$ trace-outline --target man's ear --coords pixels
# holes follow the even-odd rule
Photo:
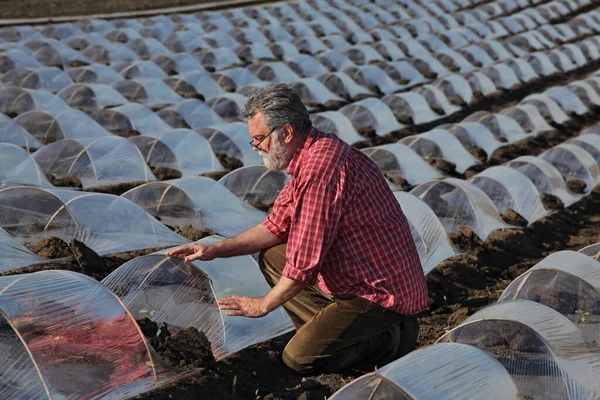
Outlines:
[[[285,124],[282,128],[282,129],[284,133],[284,139],[286,144],[291,144],[295,137],[295,133],[293,127],[289,124]]]

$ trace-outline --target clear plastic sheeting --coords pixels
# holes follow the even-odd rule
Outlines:
[[[428,161],[438,159],[443,159],[450,162],[455,165],[456,171],[462,174],[472,166],[481,163],[469,153],[456,137],[446,130],[442,129],[435,129],[419,135],[414,135],[403,138],[398,142],[411,148],[423,158]]]
[[[335,134],[347,143],[352,144],[365,140],[365,138],[359,135],[348,117],[340,112],[336,111],[327,111],[325,112],[311,114],[311,118],[315,127],[321,131],[327,132]]]
[[[68,271],[55,270],[19,275],[0,277],[0,325],[3,335],[0,345],[3,350],[2,374],[4,383],[0,388],[0,395],[4,398],[18,399],[117,398],[132,397],[183,377],[165,365],[149,346],[132,316],[117,297],[97,281],[83,275]]]
[[[52,187],[44,175],[44,173],[29,153],[21,148],[15,145],[4,143],[0,143],[0,188],[23,185],[50,188]]]
[[[435,86],[431,85],[424,85],[413,90],[412,92],[420,94],[426,99],[430,106],[432,110],[438,114],[448,116],[457,112],[461,110],[461,107],[452,104],[443,91],[439,88]]]
[[[547,161],[539,157],[527,156],[522,156],[507,162],[503,165],[516,169],[528,177],[535,185],[538,189],[540,193],[544,193],[556,196],[563,202],[566,207],[577,201],[582,197],[569,191],[559,170],[553,165]]]
[[[423,268],[424,274],[428,274],[440,263],[444,260],[457,254],[452,245],[445,230],[438,218],[428,205],[413,195],[402,191],[395,191],[394,196],[399,203],[409,223],[411,229],[411,233]]]
[[[347,74],[343,72],[335,72],[331,73],[325,74],[317,78],[322,83],[332,92],[347,100],[358,100],[367,97],[375,96],[373,92],[367,88],[358,84]]]
[[[539,192],[534,184],[530,181],[528,177],[516,170],[505,166],[496,166],[488,168],[471,178],[470,182],[481,189],[491,199],[499,213],[503,215],[507,213],[508,209],[512,209],[524,218],[531,223],[547,215],[548,211],[543,206]]]
[[[470,105],[476,102],[473,91],[468,81],[463,76],[457,75],[450,75],[438,80],[436,86],[442,90],[447,98],[454,104],[462,106]]]
[[[0,228],[0,253],[2,256],[0,259],[0,272],[15,270],[20,268],[38,264],[51,263],[52,261],[38,256],[9,236],[5,231]],[[0,387],[0,395],[3,394],[1,385]]]
[[[587,342],[578,327],[561,314],[546,306],[528,300],[513,300],[500,302],[477,312],[451,331],[440,338],[437,343],[453,342],[472,345],[488,352],[499,361],[509,371],[523,398],[538,399],[595,398],[599,390],[597,376],[600,351],[593,343]]]
[[[600,269],[600,263],[593,258],[581,253],[570,251],[560,251],[550,255],[514,280],[505,290],[498,301],[503,301],[519,299],[531,300],[556,310],[578,326],[588,341],[593,341],[597,343],[600,338]]]
[[[264,166],[260,165],[254,165],[236,169],[223,176],[218,182],[239,198],[244,201],[251,203],[256,202],[267,204],[273,203],[289,179],[289,175],[283,171],[270,170]]]
[[[378,166],[383,172],[395,176],[401,176],[411,185],[422,183],[429,180],[443,178],[441,172],[431,166],[416,152],[405,144],[395,143],[372,147],[368,147],[361,150],[370,157]]]
[[[339,111],[348,117],[359,133],[364,132],[375,132],[377,135],[382,136],[406,127],[397,121],[392,112],[384,102],[375,98],[368,98],[353,103],[343,107]]]
[[[194,130],[208,140],[215,154],[224,154],[239,159],[245,166],[254,165],[259,165],[263,164],[262,156],[249,145],[250,139],[248,132],[247,124],[240,122],[221,124]]]
[[[206,103],[212,111],[215,117],[204,116],[203,121],[201,126],[198,119],[195,119],[195,127],[214,125],[222,123],[225,121],[230,122],[240,121],[240,114],[246,97],[238,93],[225,93],[221,95],[210,99]]]
[[[323,107],[328,108],[337,108],[341,105],[346,103],[342,98],[333,93],[316,78],[305,78],[297,82],[290,84],[290,86],[300,97],[305,106],[309,108],[322,109]]]
[[[207,140],[192,130],[184,129],[175,129],[167,133],[157,135],[153,137],[145,136],[136,136],[129,138],[141,151],[149,165],[156,167],[163,167],[172,168],[181,172],[183,176],[196,175],[200,175],[204,173],[224,170]]]
[[[163,133],[173,129],[149,108],[141,104],[131,103],[111,109],[127,117],[133,129],[141,134],[148,135]]]
[[[229,316],[218,308],[218,300],[229,295],[264,296],[270,289],[253,257],[246,256],[217,259],[208,262],[198,261],[186,263],[181,259],[166,257],[163,251],[150,255],[139,257],[126,263],[103,280],[102,283],[119,297],[134,316],[142,317],[152,311],[152,319],[159,324],[163,322],[176,329],[181,328],[194,327],[205,333],[212,346],[214,356],[218,361],[253,344],[273,338],[292,330],[293,326],[289,318],[283,309],[279,308],[260,318],[244,318]],[[213,236],[202,239],[197,243],[212,244],[223,239]]]
[[[382,100],[392,111],[397,120],[410,125],[412,124],[417,125],[431,122],[441,118],[441,116],[432,111],[429,105],[424,97],[417,93],[408,92],[385,96]]]
[[[0,112],[10,116],[14,115],[18,115],[28,111],[37,110],[42,110],[48,112],[58,112],[70,108],[61,99],[47,92],[16,88],[17,87],[8,87],[0,89]]]
[[[589,110],[581,100],[576,96],[574,92],[567,87],[560,86],[558,87],[554,87],[549,89],[544,92],[544,95],[548,96],[558,103],[563,110],[567,113],[573,115],[573,114],[580,115],[586,114]]]
[[[137,205],[121,197],[106,194],[90,193],[61,189],[46,189],[22,187],[0,189],[0,227],[18,241],[34,244],[43,238],[49,236],[56,236],[67,242],[76,239],[84,243],[100,255],[105,255],[143,249],[186,244],[188,240],[176,234],[156,220]]]
[[[585,247],[579,250],[579,252],[594,259],[598,261],[600,257],[600,243],[596,243]]]
[[[549,122],[553,121],[558,124],[563,124],[571,119],[565,112],[558,103],[548,96],[544,94],[533,94],[528,96],[520,102],[520,105],[530,104],[535,107],[542,116]]]
[[[486,111],[481,111],[473,114],[463,120],[465,122],[478,122],[484,125],[497,137],[499,141],[512,143],[526,138],[528,135],[524,130],[514,119],[502,114],[493,114]]]
[[[42,147],[43,144],[15,121],[9,117],[2,114],[0,114],[0,143],[6,143],[11,144],[30,150],[36,150]]]
[[[484,151],[485,151],[488,160],[492,156],[493,152],[503,145],[497,138],[488,128],[488,127],[478,122],[461,122],[461,123],[449,125],[444,127],[455,136],[465,148],[478,147]]]
[[[582,148],[590,154],[595,159],[597,163],[600,163],[600,136],[594,135],[585,134],[577,137],[568,141],[564,144],[572,144]]]
[[[208,229],[226,237],[233,237],[262,222],[266,214],[243,202],[222,185],[209,178],[203,177],[189,177],[165,182],[155,182],[139,186],[123,194],[123,197],[137,204],[149,213],[159,218],[161,222],[171,226],[183,227],[187,225],[191,225],[199,229]]]
[[[456,233],[464,226],[468,228],[484,241],[493,230],[512,227],[503,222],[493,203],[482,190],[468,182],[453,178],[449,178],[442,181],[438,180],[426,182],[413,189],[410,193],[424,201],[434,212],[438,217],[448,235]]]
[[[519,125],[526,133],[535,135],[543,132],[554,131],[553,127],[547,123],[536,107],[530,104],[519,104],[515,106],[504,110],[500,113],[516,121]]]
[[[65,139],[46,146],[35,153],[33,157],[44,173],[53,175],[58,178],[77,178],[84,188],[95,188],[126,183],[138,183],[156,180],[139,150],[129,140],[116,136],[111,136],[106,138],[92,139]]]
[[[494,358],[487,353],[472,346],[455,343],[441,343],[419,349],[371,373],[364,375],[345,386],[332,396],[331,400],[384,400],[392,399],[415,400],[457,399],[461,398],[494,400],[517,399],[521,397],[515,384],[507,370]]]
[[[580,180],[586,183],[585,193],[589,193],[595,186],[598,182],[600,177],[600,168],[593,156],[583,149],[572,144],[564,143],[543,152],[539,157],[553,165],[562,175],[564,179],[567,183],[573,180]]]
[[[343,72],[347,74],[358,84],[376,92],[384,94],[389,94],[400,91],[404,88],[392,80],[380,67],[373,65],[368,65],[364,66],[346,67]]]
[[[220,104],[226,99],[219,96],[211,99],[222,99],[217,104],[213,103],[205,103],[197,99],[189,99],[168,107],[167,110],[174,111],[181,115],[188,126],[192,128],[197,128],[224,123],[223,118],[216,113],[211,107],[211,104],[220,110],[225,114],[227,111],[227,105],[235,107],[236,106],[228,103]]]

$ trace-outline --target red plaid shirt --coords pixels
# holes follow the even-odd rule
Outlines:
[[[263,225],[279,238],[287,241],[286,263],[282,275],[311,286],[316,281],[326,293],[337,295],[351,294],[362,297],[400,314],[411,315],[428,308],[428,299],[425,278],[407,220],[376,164],[362,152],[344,142],[335,135],[321,132],[313,127],[298,148],[287,170],[291,178],[279,195],[273,207],[273,212],[264,219]]]

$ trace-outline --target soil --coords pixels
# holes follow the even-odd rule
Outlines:
[[[99,193],[111,194],[119,196],[128,191],[147,182],[127,182],[118,184],[101,186],[89,188],[85,189],[85,191]]]
[[[228,173],[230,172],[228,171],[210,171],[212,172],[207,172],[200,175],[206,177],[207,177],[216,181],[220,180],[220,179]]]
[[[208,229],[201,230],[190,225],[185,226],[182,228],[176,225],[173,228],[174,232],[192,241],[197,241],[205,237],[213,235],[217,235],[219,234]]]
[[[238,159],[234,157],[232,157],[222,153],[217,153],[216,155],[218,159],[223,166],[225,168],[229,171],[232,171],[236,169],[240,168],[244,166],[242,162]]]
[[[153,173],[158,179],[162,181],[164,180],[177,179],[182,177],[182,173],[179,171],[174,169],[163,167],[151,167],[151,169]]]
[[[62,187],[82,188],[81,180],[77,177],[63,177],[59,178],[52,174],[46,174],[46,177],[53,186]]]
[[[576,193],[580,194],[584,194],[586,189],[587,185],[584,181],[577,179],[573,179],[575,180],[569,180],[567,183],[567,188],[573,192]]]
[[[275,200],[271,200],[271,201],[264,202],[254,201],[250,201],[247,203],[258,209],[265,212],[270,213],[272,212],[272,209],[275,202]]]
[[[503,220],[507,223],[513,225],[521,227],[524,227],[528,225],[528,221],[521,215],[513,209],[509,208],[506,213],[502,215]]]
[[[51,259],[55,259],[68,257],[72,257],[72,253],[69,247],[69,244],[65,242],[61,239],[56,237],[46,237],[34,245],[31,249],[34,253],[41,257]]]

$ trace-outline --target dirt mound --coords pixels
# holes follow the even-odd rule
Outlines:
[[[66,242],[61,239],[57,237],[45,237],[36,244],[30,249],[39,256],[44,258],[55,259],[60,258],[69,257],[73,256],[72,252],[69,246]]]
[[[266,202],[252,201],[248,201],[248,205],[249,204],[258,209],[265,212],[270,213],[272,212],[272,209],[275,202],[275,200],[271,200]]]
[[[98,280],[101,280],[111,272],[107,266],[103,258],[101,257],[94,251],[81,242],[75,239],[70,242],[70,249],[73,255],[75,261],[79,266],[84,274],[93,277]]]
[[[205,237],[213,235],[220,235],[215,232],[208,229],[201,230],[191,225],[188,225],[181,228],[176,224],[173,228],[174,232],[192,241],[197,241]]]
[[[217,181],[231,171],[210,171],[212,172],[207,172],[200,175],[214,180]]]
[[[107,185],[85,189],[86,191],[91,192],[100,193],[111,194],[119,196],[131,189],[146,183],[146,182],[142,181],[137,182],[133,182],[123,183],[112,185]]]
[[[405,178],[399,175],[395,174],[388,173],[384,173],[384,176],[392,183],[403,190],[406,190],[411,186]]]
[[[206,368],[214,365],[215,361],[212,351],[210,342],[204,333],[192,327],[189,327],[178,331],[172,335],[166,330],[166,324],[163,324],[157,332],[155,343],[160,342],[163,343],[155,347],[161,358],[174,367],[189,369]]]
[[[451,314],[448,319],[448,325],[449,329],[451,329],[457,326],[463,322],[465,320],[472,314],[467,306],[462,308],[460,308],[456,311]]]
[[[541,198],[543,204],[546,209],[554,211],[555,210],[559,210],[564,209],[564,204],[561,199],[554,195],[546,193],[542,193]]]
[[[151,168],[151,169],[153,173],[158,179],[162,181],[164,180],[177,179],[182,177],[182,173],[179,171],[174,169],[163,167],[153,167],[155,168]]]
[[[232,171],[236,169],[240,168],[244,166],[242,162],[238,159],[221,153],[217,153],[216,155],[219,161],[223,166],[225,168],[229,171]]]
[[[467,149],[471,155],[472,155],[477,159],[482,162],[486,162],[487,160],[487,153],[481,148],[476,146],[472,146],[467,148]]]
[[[50,183],[54,186],[61,187],[65,187],[82,188],[81,180],[77,177],[60,177],[62,178],[57,177],[53,174],[46,174],[46,177]]]
[[[471,250],[475,248],[483,245],[483,243],[476,233],[466,226],[462,225],[458,232],[453,233],[449,235],[450,240],[459,248],[462,250]]]
[[[578,179],[568,180],[567,185],[568,189],[578,194],[584,194],[586,189],[587,185],[584,181]]]
[[[506,213],[502,215],[502,219],[507,223],[513,225],[521,227],[524,227],[528,225],[528,221],[521,215],[513,209],[512,208],[508,208]]]
[[[430,162],[431,165],[436,168],[448,174],[452,175],[456,173],[456,165],[453,163],[443,159],[432,159]]]

